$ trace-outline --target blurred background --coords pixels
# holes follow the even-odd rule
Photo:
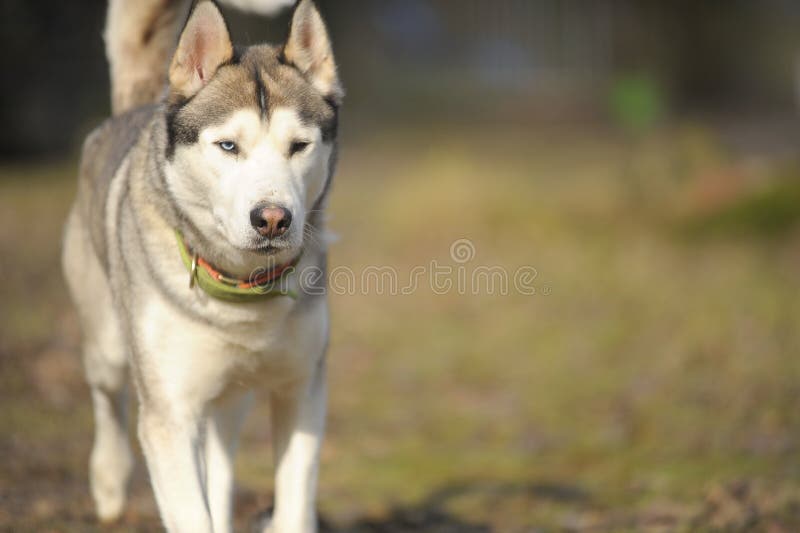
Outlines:
[[[347,93],[341,124],[342,153],[330,209],[332,229],[340,236],[331,252],[331,268],[391,267],[404,283],[414,268],[436,262],[457,268],[535,268],[534,291],[437,291],[425,284],[405,295],[366,289],[330,295],[333,317],[329,430],[323,454],[319,508],[328,532],[723,531],[796,531],[800,529],[800,205],[800,4],[791,0],[727,1],[549,0],[317,0],[328,22]],[[0,10],[0,439],[0,531],[94,531],[86,471],[93,422],[78,353],[79,334],[58,267],[62,222],[74,194],[79,143],[109,112],[109,82],[101,37],[106,3],[3,1]],[[262,404],[249,418],[238,464],[237,521],[240,527],[271,504],[272,472],[267,412]],[[287,35],[288,15],[267,19],[227,11],[235,42],[279,42]],[[141,460],[133,482],[131,508],[115,531],[151,531],[159,524]],[[469,245],[467,257],[452,254],[456,242]]]

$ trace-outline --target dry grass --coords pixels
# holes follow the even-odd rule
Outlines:
[[[477,256],[463,266],[496,265],[512,270],[527,264],[538,270],[535,295],[437,294],[425,285],[408,295],[334,294],[330,418],[319,504],[330,528],[338,531],[745,530],[793,531],[800,527],[800,473],[796,459],[800,435],[800,273],[800,241],[789,217],[778,237],[738,231],[687,239],[685,228],[702,235],[702,221],[771,182],[774,168],[720,155],[708,137],[693,130],[668,132],[638,146],[635,152],[608,132],[497,130],[490,137],[448,130],[385,134],[346,143],[334,194],[331,226],[341,237],[332,250],[332,267],[392,266],[404,281],[415,266],[451,265],[450,244],[464,237],[473,243]],[[90,441],[91,414],[76,355],[77,333],[56,266],[60,227],[72,189],[72,164],[41,168],[4,168],[0,180],[0,402],[0,451],[0,530],[85,531],[94,528],[84,473]],[[270,504],[271,469],[266,413],[261,407],[250,419],[239,463],[239,525]],[[135,478],[132,508],[119,530],[150,530],[157,522],[144,471]]]

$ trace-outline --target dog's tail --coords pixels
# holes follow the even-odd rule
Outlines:
[[[110,0],[104,35],[107,57],[110,64],[112,111],[115,116],[136,107],[158,101],[166,83],[168,61],[176,45],[179,26],[185,19],[191,2],[187,0]],[[273,14],[285,7],[294,4],[294,0],[221,0],[224,4],[245,11],[268,15]]]

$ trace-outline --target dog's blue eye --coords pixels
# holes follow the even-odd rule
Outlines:
[[[231,141],[221,141],[217,143],[221,149],[227,152],[233,153],[237,153],[238,151],[237,147],[235,143]]]

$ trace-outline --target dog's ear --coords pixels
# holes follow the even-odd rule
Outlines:
[[[231,60],[233,56],[233,48],[225,20],[214,2],[207,0],[200,0],[193,9],[181,34],[178,46],[169,68],[169,83],[171,91],[187,98],[194,96],[211,78],[221,65]]]
[[[283,54],[285,59],[292,64],[327,98],[338,105],[343,97],[343,90],[340,84],[331,45],[326,27],[320,14],[312,0],[300,0],[293,14],[289,36],[285,45]]]

